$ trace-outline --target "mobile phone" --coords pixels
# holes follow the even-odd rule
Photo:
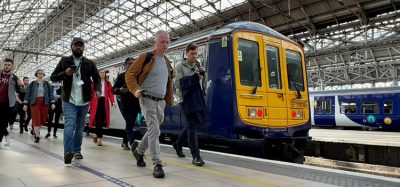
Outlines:
[[[77,68],[77,66],[75,65],[71,65],[70,68],[74,70],[78,69]]]

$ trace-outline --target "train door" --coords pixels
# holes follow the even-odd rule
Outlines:
[[[234,37],[234,49],[235,83],[236,87],[238,111],[240,119],[247,123],[258,126],[265,127],[269,125],[268,119],[266,111],[268,101],[266,93],[265,72],[264,63],[260,63],[264,60],[263,41],[262,34],[250,33],[245,33],[237,32]]]
[[[335,97],[333,96],[328,96],[324,97],[315,97],[314,103],[315,103],[313,110],[314,110],[314,117],[315,125],[318,126],[335,126],[336,122],[335,121]]]
[[[267,101],[268,99],[267,111],[270,127],[274,127],[276,128],[283,127],[287,126],[287,100],[285,92],[282,85],[282,70],[283,70],[280,56],[281,52],[281,45],[280,41],[273,41],[269,40],[264,40],[265,48],[264,53],[266,57],[265,63],[267,80]]]
[[[306,76],[306,72],[304,54],[301,48],[294,44],[286,42],[282,42],[282,52],[281,54],[283,74],[282,75],[283,79],[283,83],[286,96],[287,116],[287,127],[296,126],[308,123],[310,119],[309,108],[309,102]]]

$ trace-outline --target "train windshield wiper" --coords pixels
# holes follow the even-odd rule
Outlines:
[[[299,89],[297,85],[298,83],[293,81],[290,77],[289,80],[292,85],[293,84],[296,90],[296,94],[297,92],[296,97],[298,99],[302,99],[302,97]]]
[[[255,83],[254,81],[254,86],[251,94],[256,94],[258,86],[259,83],[261,78],[260,73],[260,69],[262,68],[258,67],[257,68],[254,73],[255,73],[255,76],[254,76],[256,79]]]

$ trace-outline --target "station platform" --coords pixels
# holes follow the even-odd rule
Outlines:
[[[313,128],[309,131],[309,135],[312,137],[313,141],[327,142],[344,143],[349,143],[367,145],[385,146],[400,147],[400,132],[387,132],[372,130],[373,131],[352,130],[330,129],[317,128]]]
[[[191,164],[190,154],[187,148],[183,149],[187,158],[177,158],[171,145],[162,145],[161,149],[166,175],[165,179],[155,179],[152,175],[153,167],[150,162],[150,155],[145,160],[148,166],[144,168],[137,167],[131,151],[122,150],[120,146],[121,139],[112,137],[104,137],[103,146],[96,146],[90,137],[85,137],[82,148],[83,160],[74,159],[71,165],[64,165],[63,160],[62,129],[58,134],[58,138],[41,139],[40,143],[34,143],[31,134],[20,134],[15,130],[10,132],[12,137],[10,146],[1,146],[0,151],[0,187],[43,187],[52,186],[97,187],[120,186],[126,187],[131,186],[144,187],[163,186],[189,186],[193,187],[198,186],[216,187],[231,186],[305,187],[346,186],[356,186],[391,187],[400,186],[400,180],[386,177],[309,166],[228,154],[202,150],[202,156],[206,163],[204,167],[198,167]],[[41,135],[45,135],[45,129]]]

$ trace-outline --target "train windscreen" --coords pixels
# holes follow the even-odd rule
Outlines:
[[[286,57],[287,69],[288,75],[289,89],[295,91],[299,90],[300,91],[304,91],[304,80],[302,68],[301,56],[299,52],[291,51],[287,50],[286,53]]]
[[[239,39],[238,54],[239,67],[240,75],[240,84],[244,86],[252,86],[256,85],[261,88],[261,80],[260,82],[261,76],[260,72],[259,53],[259,47],[257,42],[250,41]]]

